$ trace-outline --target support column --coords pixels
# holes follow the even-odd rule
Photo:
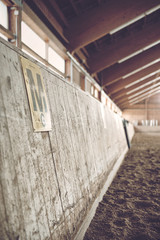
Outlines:
[[[13,6],[15,7],[10,7],[9,10],[9,29],[13,34],[15,37],[16,38],[10,41],[17,47],[22,48],[21,39],[21,27],[22,13],[21,8],[17,6]]]
[[[85,75],[82,73],[80,73],[80,85],[82,90],[85,91]]]
[[[71,60],[69,59],[68,58],[65,62],[65,78],[69,81],[71,82],[71,73],[72,69],[71,64]]]

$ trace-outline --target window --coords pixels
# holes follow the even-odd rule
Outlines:
[[[31,28],[24,22],[22,22],[22,42],[32,49],[35,52],[40,56],[43,58],[45,58],[45,43]]]
[[[98,91],[95,87],[95,91],[94,94],[95,98],[98,98]]]
[[[48,49],[48,62],[61,72],[64,73],[65,73],[65,60],[60,56],[50,47]]]
[[[0,17],[1,15],[0,20],[0,24],[7,29],[8,29],[8,15],[7,6],[3,3],[0,1]]]
[[[8,12],[7,7],[3,2],[2,4],[1,0],[0,1],[0,24],[7,29],[8,29]],[[3,34],[0,33],[0,37],[5,38],[3,39],[7,40],[7,36],[6,38]]]
[[[91,85],[91,95],[94,95],[94,87],[95,86]]]

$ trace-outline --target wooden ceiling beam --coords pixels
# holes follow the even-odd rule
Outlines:
[[[150,9],[157,6],[159,4],[159,0],[141,0],[137,1],[129,0],[121,0],[121,2],[119,5],[119,0],[112,0],[100,5],[100,6],[89,11],[74,19],[71,24],[70,31],[69,29],[71,51],[75,51],[80,48],[87,45],[92,42],[102,37],[113,30],[130,21]],[[72,4],[73,8],[75,6]],[[72,0],[69,1],[72,3]]]
[[[128,105],[128,108],[133,108],[134,105],[138,104],[143,101],[155,95],[160,93],[160,89],[156,89],[153,91],[148,93],[147,95],[143,96],[135,101],[136,102],[131,103],[127,103],[126,105],[126,103],[122,105],[121,104],[122,109],[125,109]]]
[[[94,52],[87,62],[90,67],[90,73],[93,74],[97,72],[99,72],[108,67],[114,64],[124,58],[132,54],[137,51],[138,51],[159,40],[160,38],[160,16],[159,19],[155,24],[155,22],[151,22],[144,25],[143,29],[139,31],[138,30],[131,32],[133,33],[124,38],[119,39],[119,41],[114,42],[104,48],[100,51]]]
[[[108,68],[101,72],[102,78],[102,87],[107,86],[112,84],[123,77],[124,76],[154,61],[159,58],[160,54],[160,44],[157,44],[157,45],[127,60],[123,62],[118,64],[118,63]]]
[[[62,38],[67,42],[68,42],[68,41],[64,35],[63,30],[63,28],[56,19],[53,15],[51,11],[49,11],[51,10],[47,8],[45,1],[39,0],[34,0],[34,2],[38,8],[42,11],[44,15],[47,19],[52,25]]]
[[[75,4],[74,5],[73,0],[69,0],[69,1],[71,4],[73,8],[76,13],[76,15],[79,15],[79,11]]]
[[[51,5],[55,10],[58,14],[66,27],[69,27],[69,24],[66,18],[61,10],[57,4],[55,0],[48,0]]]
[[[127,93],[131,91],[135,92],[134,90],[138,88],[142,89],[141,87],[146,84],[147,86],[156,82],[160,80],[158,80],[154,80],[157,79],[156,76],[156,74],[152,76],[147,78],[146,79],[135,84],[127,88],[124,88],[117,92],[111,95],[109,95],[112,100],[115,101],[118,99],[119,99],[124,96],[128,94]],[[160,76],[159,78],[160,79]]]
[[[135,98],[129,99],[124,99],[123,101],[119,101],[116,103],[118,106],[122,106],[126,104],[126,103],[131,105],[135,102],[143,101],[141,100],[145,98],[146,98],[151,94],[158,91],[159,90],[160,92],[160,87],[159,85],[151,89],[149,89],[143,93],[142,93],[138,96],[133,97]]]
[[[129,104],[131,105],[131,106],[137,103],[141,102],[141,101],[151,97],[159,93],[160,92],[160,88],[158,87],[156,87],[158,88],[153,91],[148,92],[148,94],[144,96],[141,97],[143,98],[140,98],[134,102]]]
[[[0,24],[0,33],[1,33],[7,37],[9,39],[15,39],[16,38],[14,34],[9,30],[4,27]]]
[[[115,101],[113,101],[117,104],[125,102],[126,100],[130,100],[129,101],[137,97],[138,97],[144,93],[148,92],[150,90],[157,88],[159,85],[160,87],[160,80],[158,80],[158,81],[153,84],[153,83],[149,85],[143,87],[135,91],[125,95],[119,99]]]
[[[160,71],[160,61],[156,63],[144,69],[143,69],[140,71],[124,79],[122,79],[111,85],[107,87],[108,94],[109,93],[110,93],[109,95],[114,93],[124,88],[128,85],[135,81],[143,78],[148,75],[154,73],[152,72],[157,72],[155,75],[155,78],[158,74],[159,69]]]

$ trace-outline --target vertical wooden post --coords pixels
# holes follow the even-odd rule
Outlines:
[[[11,40],[12,43],[16,46],[20,48],[22,48],[21,39],[21,24],[22,16],[22,12],[20,7],[14,6],[16,7],[10,7],[9,10],[9,30],[14,34],[16,39],[15,40]]]
[[[45,42],[45,59],[47,63],[48,61],[48,57],[49,45],[49,41],[47,39]]]
[[[98,91],[98,99],[101,103],[102,99],[102,91],[100,91],[102,90]]]
[[[19,7],[18,9],[19,13],[17,17],[17,47],[22,48],[21,35],[21,29],[22,15],[22,9]]]
[[[68,58],[65,62],[65,76],[68,81],[71,81],[71,60],[69,59]]]
[[[85,91],[85,75],[82,73],[80,73],[80,86],[83,91]]]

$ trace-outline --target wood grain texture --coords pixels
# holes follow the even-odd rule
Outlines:
[[[0,239],[23,239],[60,240],[73,239],[90,207],[104,183],[113,165],[126,147],[126,143],[121,118],[116,114],[112,112],[98,101],[56,75],[46,68],[39,64],[42,74],[50,108],[52,127],[52,131],[48,132],[38,133],[33,132],[32,123],[28,100],[19,57],[22,55],[27,56],[15,48],[0,40],[0,64],[1,68],[0,75],[0,144],[1,148],[0,155],[0,216]]]

